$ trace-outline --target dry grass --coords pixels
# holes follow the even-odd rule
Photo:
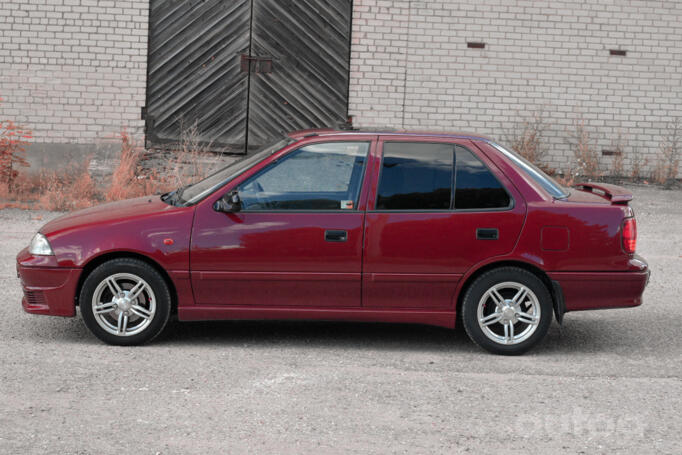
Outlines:
[[[147,170],[143,167],[142,160],[144,153],[144,149],[138,145],[134,138],[125,131],[120,132],[121,148],[120,160],[112,175],[111,183],[105,194],[105,200],[112,201],[133,198],[153,194],[159,194],[171,190],[173,186],[169,179],[156,171]]]
[[[198,129],[196,123],[188,128],[183,128],[180,142],[172,147],[172,151],[167,163],[160,166],[161,172],[166,181],[174,187],[181,187],[209,175],[216,166],[221,160],[221,155],[212,153],[213,148],[212,143],[206,143],[201,141]]]
[[[624,174],[624,162],[625,150],[627,146],[627,139],[624,133],[620,129],[612,141],[610,149],[614,152],[613,160],[611,164],[611,175],[617,177],[622,177]]]
[[[677,119],[669,124],[667,133],[660,145],[660,151],[657,163],[652,174],[652,180],[658,183],[669,187],[675,183],[679,169],[680,155],[680,151],[682,147],[682,122]]]
[[[574,128],[569,137],[569,143],[573,151],[575,160],[570,173],[572,179],[592,179],[599,176],[599,160],[596,147],[586,126],[584,118],[580,117],[574,121]]]
[[[643,158],[639,155],[635,154],[632,160],[632,167],[630,176],[633,180],[638,181],[642,180],[643,176],[642,169],[646,167],[648,163],[648,158]]]
[[[73,165],[51,170],[43,170],[36,174],[24,173],[16,173],[12,187],[5,181],[0,183],[0,208],[9,208],[40,209],[62,211],[70,211],[88,207],[104,201],[113,201],[163,193],[206,177],[220,161],[220,157],[208,152],[210,146],[201,146],[197,138],[196,127],[184,133],[176,151],[168,152],[167,159],[150,159],[147,152],[124,130],[117,136],[121,142],[121,152],[120,159],[113,172],[109,184],[104,186],[95,184],[88,171],[89,159],[83,165]]]
[[[43,170],[37,174],[31,174],[19,173],[15,181],[15,185],[10,193],[6,185],[0,186],[0,200],[12,200],[1,204],[1,208],[10,207],[64,211],[70,211],[88,207],[102,200],[87,170],[89,161],[82,164],[68,166],[58,170]]]
[[[117,136],[121,142],[120,160],[113,172],[108,185],[97,185],[88,172],[89,160],[80,165],[72,165],[52,170],[43,170],[34,174],[17,171],[16,166],[25,166],[19,158],[11,161],[10,174],[1,174],[4,178],[0,180],[0,208],[14,207],[18,208],[69,211],[88,207],[104,201],[112,201],[154,194],[159,194],[206,177],[221,161],[222,156],[209,152],[211,145],[200,142],[196,125],[183,132],[181,141],[170,150],[145,151],[125,129]],[[553,169],[544,168],[565,186],[571,186],[579,179],[600,177],[597,151],[583,119],[579,118],[576,122],[569,141],[574,152],[575,164],[567,174],[557,176]],[[545,153],[544,135],[546,128],[542,115],[538,114],[523,122],[508,138],[512,148],[527,159],[539,165]],[[680,149],[682,145],[682,125],[679,120],[671,124],[668,134],[661,143],[659,161],[652,175],[655,182],[668,185],[675,181],[679,168]],[[616,176],[622,175],[626,141],[621,132],[611,144],[615,153],[611,171]],[[12,124],[19,137],[10,136],[12,141],[19,140],[19,147],[10,155],[20,157],[30,138],[30,132]],[[641,170],[646,163],[633,154],[632,161],[632,178],[641,179]],[[0,142],[0,146],[6,149],[10,142]]]
[[[37,208],[46,210],[69,211],[85,208],[101,201],[101,195],[97,190],[95,184],[88,171],[89,159],[84,164],[75,166],[70,166],[57,171],[45,171],[41,173],[40,181],[40,185],[43,189],[37,202]]]
[[[0,181],[5,185],[8,192],[13,192],[15,181],[19,174],[18,168],[23,167],[28,167],[29,165],[24,156],[26,149],[32,138],[32,132],[26,128],[13,122],[12,120],[0,120]],[[2,98],[0,98],[0,103],[2,102]]]
[[[507,135],[507,142],[514,151],[528,160],[536,164],[541,163],[546,152],[546,147],[544,142],[547,125],[544,120],[544,112],[539,112],[524,120],[517,124]]]

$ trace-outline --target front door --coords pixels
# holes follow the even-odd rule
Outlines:
[[[217,305],[285,307],[359,307],[361,303],[361,266],[364,211],[360,204],[364,175],[371,141],[314,143],[291,151],[273,161],[262,170],[226,189],[222,193],[237,189],[243,207],[236,213],[215,212],[209,204],[201,204],[196,213],[191,245],[191,273],[196,305],[213,306]]]
[[[370,195],[366,223],[363,275],[363,307],[378,308],[451,309],[456,305],[453,298],[459,280],[470,267],[487,258],[504,254],[512,250],[521,230],[525,213],[525,203],[510,183],[469,140],[436,140],[432,138],[407,142],[393,141],[388,137],[379,144],[382,159],[375,194]]]

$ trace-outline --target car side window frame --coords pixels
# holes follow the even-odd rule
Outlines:
[[[379,160],[379,170],[376,182],[376,188],[373,209],[367,211],[374,213],[428,213],[477,212],[499,212],[510,211],[514,209],[516,203],[512,193],[491,168],[486,161],[481,158],[473,149],[457,142],[441,141],[416,141],[393,139],[387,140],[380,140]],[[440,145],[445,144],[452,146],[453,160],[451,183],[450,209],[377,209],[379,197],[379,190],[381,182],[385,152],[385,145],[388,143],[429,144],[436,144]],[[455,209],[456,174],[457,170],[456,147],[461,147],[472,154],[487,169],[508,195],[510,203],[506,207],[487,208]]]
[[[339,140],[321,141],[303,145],[289,151],[270,162],[264,167],[248,177],[243,181],[238,184],[234,190],[238,190],[250,181],[255,179],[267,172],[281,162],[307,146],[333,144],[365,144],[367,148],[364,158],[364,162],[362,166],[362,171],[359,177],[359,182],[356,199],[353,201],[354,205],[352,209],[273,209],[252,209],[244,208],[239,212],[248,213],[355,213],[359,212],[360,201],[362,196],[362,190],[365,185],[368,174],[368,167],[372,150],[373,140],[363,139],[361,140]],[[351,170],[349,185],[349,189],[352,182],[353,175]]]

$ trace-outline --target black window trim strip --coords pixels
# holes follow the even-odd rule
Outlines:
[[[451,187],[451,194],[449,210],[454,210],[455,208],[456,178],[457,170],[457,159],[456,150],[457,144],[452,144],[452,164]]]

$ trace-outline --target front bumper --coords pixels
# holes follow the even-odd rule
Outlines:
[[[549,273],[550,278],[560,285],[564,298],[566,311],[573,311],[614,308],[634,307],[642,304],[642,296],[650,277],[650,270],[647,264],[642,258],[638,257],[631,262],[633,270],[621,272],[561,272]]]
[[[24,294],[22,301],[22,306],[26,313],[70,317],[75,316],[75,304],[76,292],[81,269],[67,268],[58,267],[54,257],[33,257],[25,248],[17,255],[17,274],[21,281]]]

